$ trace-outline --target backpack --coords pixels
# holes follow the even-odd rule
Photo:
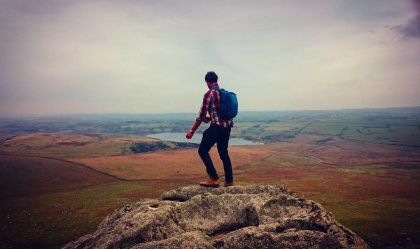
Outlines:
[[[215,89],[219,92],[220,96],[220,109],[218,114],[221,119],[224,120],[229,120],[235,118],[238,113],[238,100],[235,93],[234,92],[230,92],[224,89]]]

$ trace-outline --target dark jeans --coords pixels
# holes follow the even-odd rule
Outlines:
[[[220,158],[222,160],[225,174],[225,181],[233,181],[233,177],[232,166],[230,158],[228,152],[228,145],[231,129],[232,128],[226,128],[217,125],[213,125],[204,131],[203,135],[202,140],[199,147],[198,152],[206,168],[207,173],[213,180],[219,179],[219,177],[213,163],[211,158],[209,152],[213,146],[217,143],[217,147]]]

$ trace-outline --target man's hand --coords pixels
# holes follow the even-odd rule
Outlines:
[[[191,139],[193,137],[194,133],[198,128],[200,125],[202,121],[197,119],[196,119],[195,123],[194,123],[189,132],[187,132],[186,137],[187,139]]]
[[[193,137],[194,133],[194,132],[190,130],[190,132],[189,130],[186,134],[186,138],[188,139],[191,139]]]

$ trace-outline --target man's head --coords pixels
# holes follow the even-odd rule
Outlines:
[[[205,76],[205,81],[209,84],[213,83],[217,83],[218,79],[218,77],[216,73],[212,71],[208,72],[207,73]]]

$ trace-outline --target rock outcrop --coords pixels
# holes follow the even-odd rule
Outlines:
[[[290,191],[281,187],[257,185],[253,186],[240,186],[225,188],[205,188],[197,186],[185,187],[163,193],[160,199],[145,199],[133,204],[124,206],[106,217],[99,226],[96,232],[84,236],[75,241],[68,244],[64,248],[166,248],[370,248],[363,240],[351,231],[343,226],[328,212],[319,204],[298,197]]]

